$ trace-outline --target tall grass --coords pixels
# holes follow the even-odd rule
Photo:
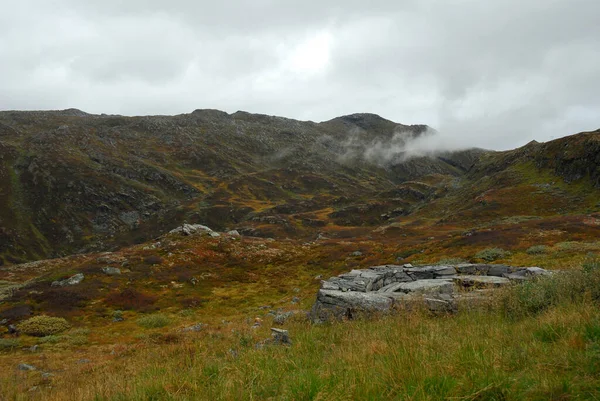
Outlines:
[[[268,346],[258,349],[254,344],[269,335],[267,325],[256,331],[240,326],[209,330],[188,337],[179,343],[145,347],[116,357],[110,362],[80,375],[61,375],[39,397],[44,399],[135,400],[363,400],[533,400],[600,399],[600,273],[596,270],[560,274],[508,289],[487,306],[446,316],[431,316],[425,313],[411,313],[373,319],[320,325],[314,325],[302,320],[293,321],[287,326],[293,341],[292,347]],[[21,382],[0,381],[0,389],[11,397]],[[37,392],[26,395],[34,400]]]

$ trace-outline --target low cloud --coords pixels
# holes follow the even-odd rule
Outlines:
[[[374,164],[384,168],[416,158],[423,157],[433,157],[446,152],[462,150],[472,147],[456,141],[452,141],[432,128],[428,128],[422,132],[403,130],[396,131],[385,137],[379,137],[372,139],[367,139],[364,132],[359,129],[354,129],[348,132],[347,139],[340,143],[338,150],[339,154],[338,161],[342,163],[350,163],[362,161]]]

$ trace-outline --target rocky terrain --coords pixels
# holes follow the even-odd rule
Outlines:
[[[131,117],[86,114],[76,109],[53,112],[0,112],[0,263],[13,263],[86,251],[110,249],[152,238],[185,221],[201,221],[216,229],[237,228],[258,236],[270,236],[276,233],[289,236],[310,236],[326,223],[319,215],[335,208],[332,220],[344,226],[376,225],[385,218],[410,213],[412,208],[434,196],[441,178],[462,176],[484,151],[474,149],[428,157],[410,157],[399,151],[387,156],[379,153],[391,140],[396,146],[428,132],[428,127],[401,125],[371,114],[357,114],[317,123],[239,112],[230,115],[216,110],[196,110],[191,115]],[[432,175],[437,176],[434,185],[409,181]],[[365,216],[359,222],[353,216],[357,210]]]

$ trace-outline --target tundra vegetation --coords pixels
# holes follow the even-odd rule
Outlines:
[[[420,135],[426,126],[402,126],[373,115],[352,115],[317,124],[248,114],[201,110],[176,117],[92,116],[69,110],[60,112],[0,112],[0,386],[0,400],[344,400],[351,399],[390,400],[600,400],[600,159],[600,131],[590,132],[504,152],[474,150],[376,163],[336,146],[349,130],[360,132],[364,147],[397,131]],[[478,301],[445,313],[421,307],[387,313],[353,316],[316,324],[307,318],[323,279],[379,265],[447,266],[467,263],[539,267],[555,273],[495,289]],[[287,333],[291,342],[276,340]]]

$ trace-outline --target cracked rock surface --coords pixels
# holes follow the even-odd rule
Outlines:
[[[456,301],[470,290],[492,289],[551,273],[538,267],[516,267],[505,265],[479,264],[461,264],[459,265],[441,265],[414,267],[410,265],[391,265],[373,266],[366,269],[354,270],[323,281],[311,313],[312,320],[318,322],[332,319],[351,318],[358,313],[377,313],[388,312],[396,308],[408,307],[416,302],[420,302],[433,311],[442,311],[451,312],[457,310]]]

